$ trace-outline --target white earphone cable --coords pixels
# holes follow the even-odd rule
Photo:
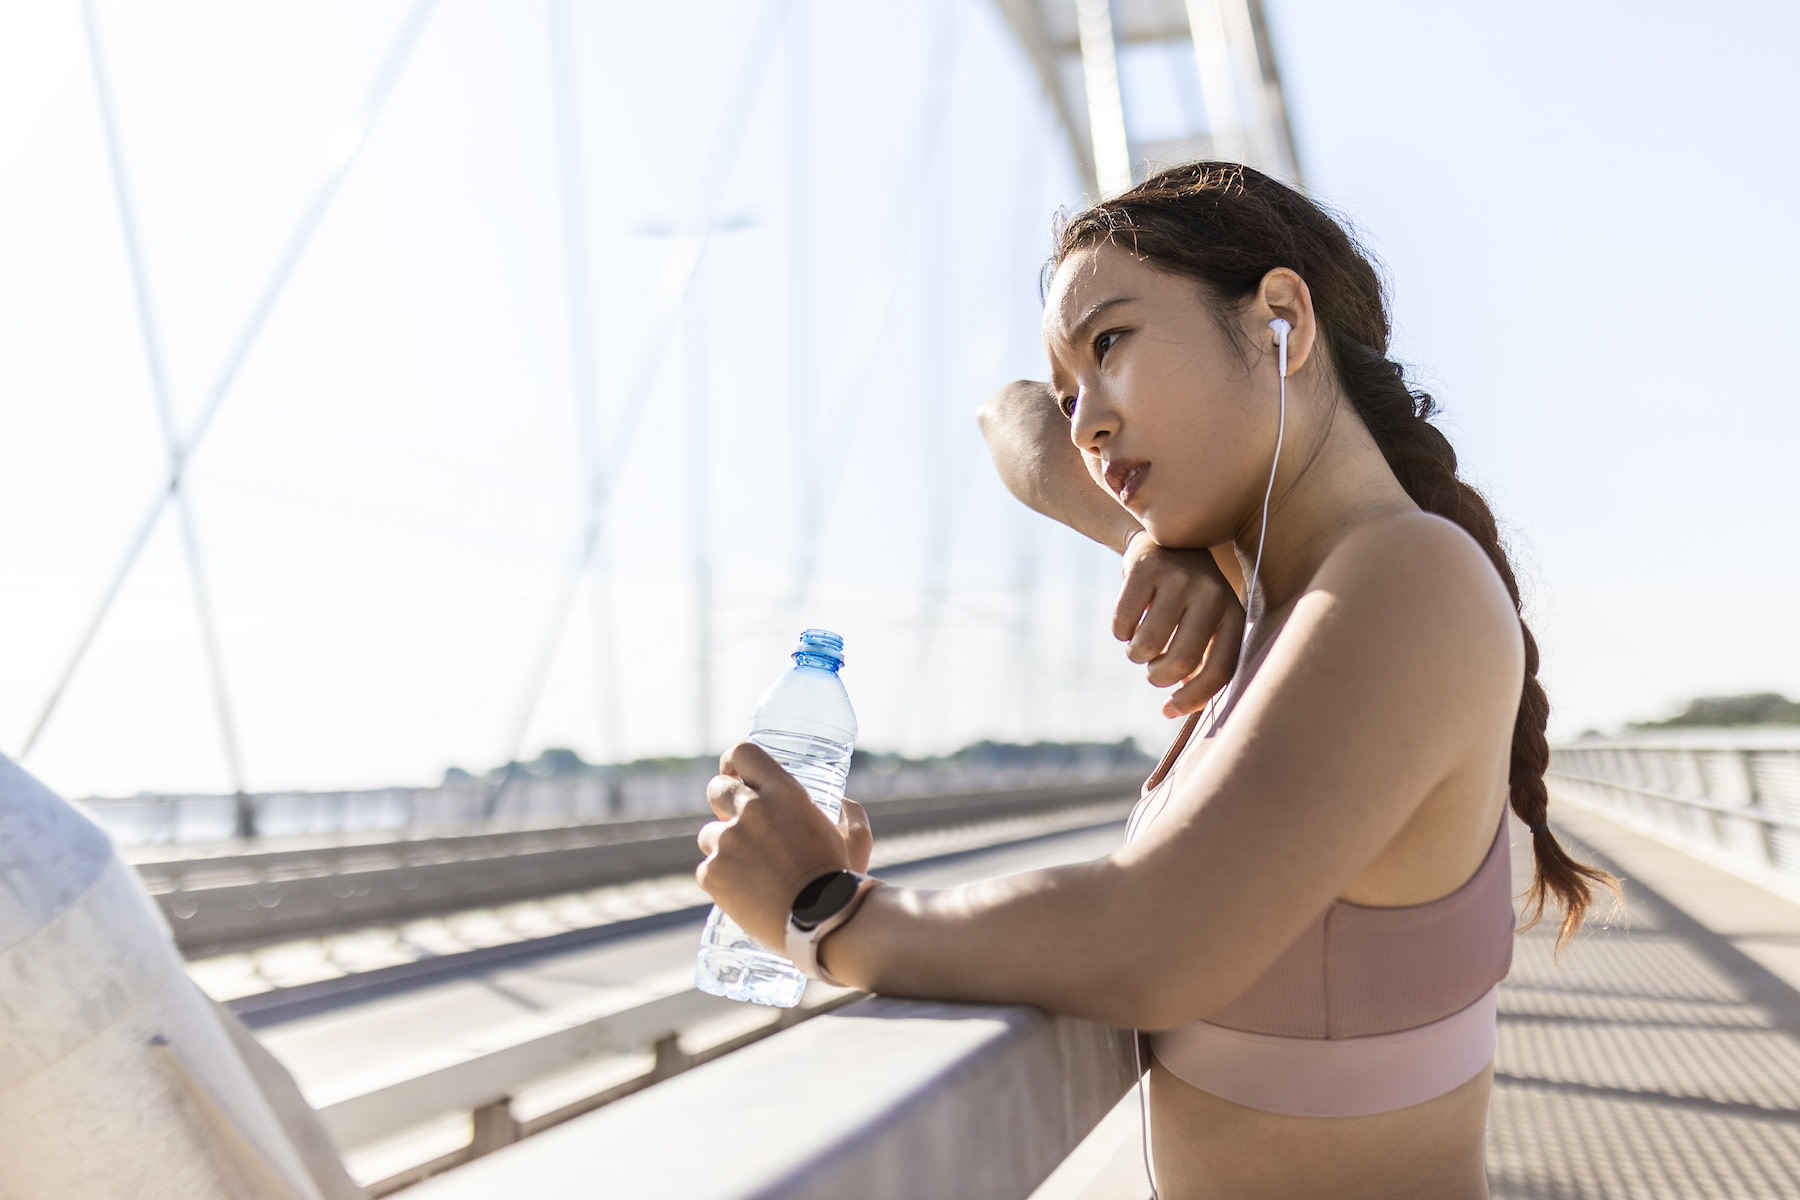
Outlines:
[[[1218,705],[1209,727],[1209,735],[1230,711],[1244,675],[1245,658],[1257,617],[1258,584],[1273,491],[1285,436],[1285,426],[1288,322],[1279,319],[1271,324],[1278,340],[1279,394],[1277,440],[1262,504],[1257,550],[1245,593],[1245,629],[1241,640],[1238,664],[1223,703]],[[1151,1191],[1149,1200],[1160,1200],[1151,1159],[1147,1096],[1141,1050],[1142,1034],[1134,1028],[1132,1036],[1135,1077],[1140,1110],[1141,1147],[1144,1167]],[[1137,815],[1134,808],[1133,826]]]
[[[1259,605],[1261,598],[1259,590],[1260,569],[1266,537],[1273,489],[1277,475],[1285,434],[1287,354],[1287,329],[1285,320],[1272,324],[1278,339],[1279,371],[1279,399],[1277,440],[1262,504],[1257,550],[1245,592],[1245,628],[1241,638],[1238,665],[1222,702],[1209,726],[1209,734],[1214,731],[1232,709],[1246,677],[1244,668],[1251,639],[1260,616]]]

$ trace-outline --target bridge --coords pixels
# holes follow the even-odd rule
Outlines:
[[[681,762],[727,741],[790,632],[820,612],[849,615],[863,722],[914,761],[851,780],[873,815],[881,874],[927,887],[1099,856],[1115,845],[1140,775],[1100,755],[1046,772],[929,765],[967,731],[1024,742],[1146,736],[1138,678],[1068,632],[1104,628],[1109,561],[1029,527],[979,469],[968,412],[984,389],[1038,364],[1030,290],[1046,214],[1191,156],[1230,157],[1305,182],[1262,0],[944,0],[856,17],[804,0],[734,5],[705,29],[563,0],[486,14],[411,0],[327,25],[157,26],[129,7],[84,0],[41,29],[43,96],[80,167],[21,142],[47,180],[24,228],[61,206],[55,253],[12,254],[0,290],[16,323],[43,310],[45,335],[18,339],[41,417],[25,439],[68,477],[27,520],[81,569],[51,576],[0,700],[15,756],[49,778],[122,798],[163,770],[159,795],[91,801],[184,954],[187,974],[285,1067],[357,1186],[374,1196],[1001,1197],[1065,1200],[1147,1195],[1128,1046],[1122,1032],[1026,1009],[912,1003],[816,985],[788,1012],[733,1006],[692,989],[690,961],[706,903],[692,881],[699,772]],[[1772,733],[1571,742],[1554,756],[1551,822],[1573,851],[1625,878],[1629,903],[1555,959],[1546,929],[1523,934],[1503,993],[1488,1176],[1504,1200],[1800,1196],[1800,742]],[[345,781],[422,777],[451,761],[507,763],[498,776],[372,789]],[[528,754],[574,745],[607,768],[567,778],[535,776]],[[111,290],[59,291],[73,245],[110,265]],[[783,484],[747,504],[725,468],[777,463]],[[244,209],[210,211],[192,181],[218,175]],[[167,131],[217,126],[218,162]],[[61,311],[106,313],[104,330],[53,326]],[[234,70],[254,104],[221,119]],[[652,146],[637,136],[655,106],[674,114]],[[632,758],[673,762],[663,774],[621,774]]]
[[[730,1004],[691,989],[691,957],[707,902],[692,882],[694,815],[432,835],[323,834],[262,845],[147,843],[129,852],[188,955],[192,977],[239,1015],[290,1071],[369,1194],[459,1197],[619,1194],[732,1200],[757,1196],[1015,1196],[1046,1200],[1146,1194],[1128,1045],[1121,1032],[1036,1011],[883,999],[814,983],[799,1008],[782,1012]],[[1547,927],[1522,934],[1501,1001],[1501,1037],[1487,1151],[1495,1197],[1786,1197],[1800,1180],[1800,735],[1716,734],[1577,743],[1557,750],[1552,775],[1552,822],[1571,848],[1626,880],[1627,907],[1602,916],[1557,960]],[[926,887],[1097,856],[1117,844],[1136,781],[1116,774],[1076,783],[906,794],[869,801],[882,875]],[[1516,889],[1529,881],[1528,837],[1514,828]]]

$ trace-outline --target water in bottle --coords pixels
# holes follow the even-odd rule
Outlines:
[[[803,785],[814,802],[835,822],[839,814],[857,728],[856,718],[839,674],[843,661],[842,637],[821,629],[804,630],[792,655],[794,663],[764,694],[753,716],[749,737]],[[695,967],[696,986],[703,991],[731,999],[778,1007],[794,1007],[801,998],[807,978],[786,959],[763,949],[715,906],[709,914]]]

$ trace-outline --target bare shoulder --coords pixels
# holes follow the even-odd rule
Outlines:
[[[1482,668],[1510,679],[1523,670],[1523,642],[1516,610],[1499,573],[1485,549],[1459,525],[1435,514],[1413,511],[1363,522],[1350,530],[1322,564],[1312,588],[1330,593],[1370,636],[1395,639],[1423,651],[1455,655],[1466,668]]]

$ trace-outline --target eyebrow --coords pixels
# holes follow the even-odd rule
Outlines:
[[[1069,341],[1078,344],[1084,340],[1086,332],[1096,321],[1110,309],[1120,305],[1134,302],[1136,297],[1120,295],[1107,298],[1090,306],[1072,326],[1069,333]]]
[[[1067,340],[1074,345],[1078,345],[1085,339],[1086,331],[1109,310],[1117,306],[1134,302],[1138,298],[1121,294],[1097,302],[1087,308],[1070,329]],[[1052,363],[1051,382],[1053,387],[1060,395],[1063,390],[1057,379],[1059,372],[1053,359]]]

